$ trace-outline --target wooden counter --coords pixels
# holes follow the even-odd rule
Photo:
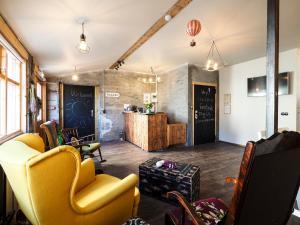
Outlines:
[[[150,151],[158,150],[163,149],[167,147],[167,114],[163,113],[160,113],[148,115],[139,113],[128,112],[124,112],[125,126],[125,130],[126,140],[140,147],[145,150]]]

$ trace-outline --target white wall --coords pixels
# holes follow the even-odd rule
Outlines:
[[[220,74],[219,80],[220,88],[220,110],[219,119],[220,123],[219,128],[219,139],[223,141],[244,145],[250,140],[257,140],[257,132],[261,130],[265,130],[266,124],[266,97],[247,97],[247,78],[266,75],[266,58],[264,57],[220,69]],[[297,97],[299,92],[296,88],[300,82],[299,76],[300,68],[299,49],[294,49],[280,53],[279,72],[292,72],[291,81],[291,95],[279,96],[279,127],[287,127],[291,130],[296,130],[297,126]],[[224,114],[224,94],[231,94],[231,114]],[[280,112],[288,112],[289,116],[281,116]]]

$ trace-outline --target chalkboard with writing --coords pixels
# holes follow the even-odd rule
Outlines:
[[[84,136],[94,134],[95,130],[94,104],[94,94],[95,90],[93,86],[66,85],[64,85],[63,92],[64,93],[63,98],[63,112],[64,128],[78,128],[79,136]]]
[[[214,86],[195,85],[194,88],[194,144],[196,145],[215,141],[215,98],[216,90]]]

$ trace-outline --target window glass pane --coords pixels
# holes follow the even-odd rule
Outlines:
[[[41,100],[42,100],[42,87],[40,83],[38,81],[37,83],[37,91],[36,89],[37,93],[37,97]],[[41,113],[42,115],[42,110],[40,109],[38,113],[37,119],[39,122],[42,118],[40,117],[42,117]]]
[[[12,53],[8,52],[7,53],[7,76],[12,79],[18,82],[20,82],[20,67],[21,63]]]
[[[5,80],[4,80],[0,78],[0,138],[4,136],[5,136]]]
[[[12,83],[8,82],[7,91],[7,134],[11,134],[12,133],[20,130],[20,86]]]

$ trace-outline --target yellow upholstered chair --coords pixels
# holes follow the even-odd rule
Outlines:
[[[38,135],[28,134],[24,134],[13,140],[7,142],[0,146],[0,162],[10,183],[19,204],[20,208],[33,225],[119,225],[132,217],[136,216],[138,208],[140,195],[138,189],[135,187],[137,183],[137,175],[131,174],[122,180],[105,174],[95,175],[94,163],[92,159],[81,161],[78,151],[71,146],[59,146],[47,152],[43,152],[45,146],[42,139]]]

